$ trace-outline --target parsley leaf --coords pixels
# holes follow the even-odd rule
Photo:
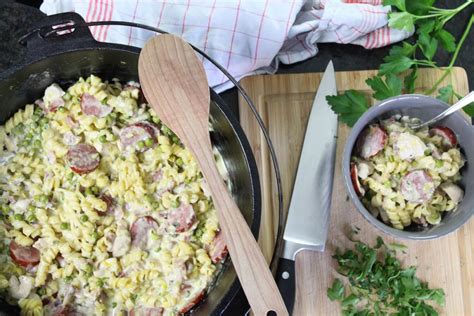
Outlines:
[[[383,59],[387,61],[386,63],[381,64],[379,72],[380,76],[388,73],[397,74],[402,72],[408,69],[413,65],[416,63],[410,58],[405,56],[395,58],[391,59]]]
[[[466,106],[465,108],[464,106],[464,112],[468,114],[469,116],[474,117],[474,102],[472,103],[471,104]]]
[[[426,32],[423,32],[419,34],[419,35],[417,43],[420,45],[421,50],[427,59],[431,61],[438,48],[438,41],[436,38],[432,37]]]
[[[441,88],[438,90],[439,94],[437,97],[437,99],[441,100],[447,103],[452,99],[454,95],[454,91],[452,85],[448,85],[448,86]]]
[[[417,0],[415,1],[411,0],[407,2],[406,7],[407,11],[414,14],[419,15],[423,15],[429,13],[429,12],[433,5],[435,1],[436,0]]]
[[[367,79],[366,82],[372,89],[374,92],[373,97],[378,100],[383,100],[387,98],[401,94],[402,90],[402,80],[395,75],[391,74],[385,75],[386,80],[384,81],[381,76],[377,76]]]
[[[332,287],[327,289],[327,295],[330,300],[333,301],[337,300],[338,301],[342,300],[344,297],[344,288],[343,284],[339,279],[335,279],[335,280],[333,283]]]
[[[367,110],[369,106],[365,96],[360,92],[353,90],[347,90],[344,94],[335,96],[326,96],[326,100],[331,107],[334,112],[339,115],[340,120],[345,123],[349,126],[352,127],[362,114]]]
[[[394,46],[390,49],[389,54],[389,55],[384,58],[384,61],[392,61],[404,56],[407,57],[411,57],[415,54],[416,46],[412,45],[407,42],[403,42],[401,46],[399,45]]]
[[[383,0],[383,5],[390,5],[394,6],[401,11],[406,11],[406,9],[405,0]]]
[[[436,37],[442,47],[448,52],[454,52],[456,49],[456,44],[454,36],[449,32],[444,29],[439,29],[435,34]]]
[[[417,78],[417,72],[418,68],[415,66],[407,76],[405,76],[404,81],[404,87],[407,93],[414,93],[415,91],[415,82]]]
[[[413,15],[408,12],[392,12],[388,15],[389,17],[388,26],[396,29],[405,30],[408,32],[413,32],[414,30],[414,22],[415,20]]]

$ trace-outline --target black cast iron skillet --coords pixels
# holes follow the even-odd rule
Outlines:
[[[0,124],[4,124],[6,120],[27,103],[31,103],[42,96],[46,87],[54,82],[66,86],[73,83],[80,77],[86,77],[93,74],[105,79],[117,78],[124,82],[132,80],[138,81],[138,64],[139,49],[135,47],[98,42],[94,40],[88,28],[76,28],[74,32],[58,36],[45,38],[42,34],[36,33],[26,39],[27,51],[26,62],[10,69],[0,75]],[[211,124],[214,130],[211,134],[212,141],[223,156],[230,178],[232,194],[256,238],[259,230],[261,205],[260,186],[255,160],[247,140],[238,122],[220,97],[211,88]],[[193,315],[242,315],[248,311],[248,305],[230,260],[227,260],[215,283],[211,288],[205,301],[191,311]],[[83,19],[75,13],[65,13],[46,17],[38,26],[56,25],[71,21],[77,24],[85,23]],[[0,314],[11,315],[19,314],[19,310],[0,300]]]

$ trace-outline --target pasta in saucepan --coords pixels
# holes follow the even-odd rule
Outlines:
[[[123,85],[118,81],[105,82],[94,75],[80,80],[65,91],[57,83],[47,87],[43,98],[15,113],[0,129],[0,217],[0,293],[7,301],[20,307],[23,315],[61,315],[71,313],[89,315],[121,314],[174,315],[185,312],[202,299],[206,290],[215,278],[218,266],[227,253],[208,188],[192,155],[144,102],[138,84],[132,82]],[[215,152],[221,172],[226,178],[226,171],[221,157]]]

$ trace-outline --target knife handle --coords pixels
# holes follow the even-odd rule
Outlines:
[[[295,300],[295,261],[291,260],[280,258],[276,273],[277,285],[282,296],[286,307],[290,314],[293,309],[294,304]]]

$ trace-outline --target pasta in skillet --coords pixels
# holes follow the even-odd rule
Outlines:
[[[398,229],[403,229],[414,223],[421,226],[436,225],[440,223],[444,212],[454,211],[462,199],[464,192],[457,184],[461,179],[460,169],[464,166],[465,162],[457,145],[457,138],[452,130],[443,126],[414,130],[409,127],[409,123],[419,121],[414,118],[395,116],[378,124],[374,124],[366,128],[357,141],[355,154],[352,158],[351,169],[351,176],[353,184],[363,203],[374,216],[379,216],[385,222]]]
[[[125,85],[117,81],[105,82],[94,75],[80,80],[65,91],[56,84],[47,87],[43,98],[17,112],[0,129],[0,212],[0,293],[9,303],[18,305],[23,315],[109,314],[152,315],[175,315],[186,312],[201,300],[216,275],[218,266],[228,253],[220,231],[216,213],[205,182],[193,157],[177,138],[142,101],[138,84],[131,82]],[[216,151],[219,169],[226,176],[222,160]]]

